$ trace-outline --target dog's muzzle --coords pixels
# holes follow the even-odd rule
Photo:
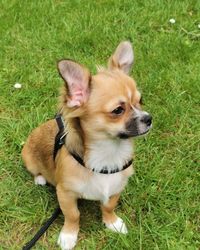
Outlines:
[[[148,113],[144,111],[138,110],[137,109],[134,113],[132,118],[126,123],[125,127],[125,131],[119,133],[118,136],[118,137],[122,139],[126,139],[130,137],[134,137],[146,134],[150,129],[152,126],[152,116]]]

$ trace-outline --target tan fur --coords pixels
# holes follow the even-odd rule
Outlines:
[[[22,150],[22,157],[25,164],[25,165],[30,172],[35,176],[42,174],[48,182],[54,185],[56,184],[55,181],[55,163],[53,160],[52,156],[54,147],[54,143],[55,137],[58,131],[58,128],[55,120],[50,120],[34,130],[33,131],[28,138],[28,139]]]
[[[102,215],[104,224],[105,223],[114,223],[116,221],[117,217],[117,216],[114,211],[114,210],[117,205],[118,201],[120,197],[120,194],[116,194],[116,195],[111,196],[109,202],[105,205],[101,205]]]
[[[90,181],[94,174],[87,166],[88,159],[90,154],[90,147],[92,143],[99,139],[106,139],[108,135],[111,139],[116,132],[123,128],[125,123],[130,119],[131,109],[132,106],[139,106],[140,95],[136,87],[135,81],[122,71],[117,63],[118,55],[111,58],[109,64],[109,69],[102,69],[94,76],[89,76],[88,71],[84,67],[80,74],[83,78],[83,82],[88,80],[89,96],[88,100],[86,95],[84,100],[80,107],[67,107],[68,100],[73,100],[72,94],[70,95],[68,87],[62,86],[59,102],[59,109],[64,119],[66,125],[65,130],[67,133],[65,144],[58,152],[55,161],[53,159],[54,141],[58,130],[57,124],[55,120],[51,120],[43,124],[34,130],[30,135],[22,151],[22,158],[28,170],[35,176],[40,174],[50,183],[56,187],[59,204],[65,217],[65,221],[62,232],[72,233],[79,231],[79,212],[77,206],[77,199],[82,198],[82,194],[76,191],[78,186]],[[113,223],[117,217],[114,212],[115,207],[121,194],[117,193],[111,197],[107,203],[101,206],[103,217],[103,221],[107,223]],[[125,114],[114,118],[112,112],[122,101],[125,109]],[[70,154],[73,151],[80,155],[84,160],[86,167],[81,166]],[[131,166],[119,174],[123,177],[131,175],[133,171]],[[78,68],[79,72],[81,67],[79,64]],[[73,68],[76,63],[72,63]],[[64,71],[64,66],[61,70]]]

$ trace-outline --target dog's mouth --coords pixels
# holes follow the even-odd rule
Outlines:
[[[152,123],[149,127],[148,125],[144,131],[140,131],[137,129],[136,129],[133,131],[120,132],[118,135],[119,138],[122,139],[127,139],[133,137],[137,137],[145,135],[149,132],[152,127]]]

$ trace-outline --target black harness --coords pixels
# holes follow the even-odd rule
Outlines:
[[[54,149],[53,155],[53,159],[55,160],[57,153],[61,147],[65,144],[65,140],[66,134],[64,132],[64,124],[61,114],[57,114],[55,117],[59,130],[55,138]]]
[[[65,133],[64,128],[65,128],[63,119],[61,114],[59,114],[55,117],[59,130],[55,138],[54,150],[53,155],[54,160],[55,160],[57,153],[65,143],[65,138],[66,140],[67,133]],[[127,168],[132,164],[133,160],[131,159],[125,164],[121,170],[120,170],[117,168],[113,170],[110,173],[106,168],[106,167],[104,168],[99,172],[96,173],[107,174],[113,174],[118,172],[121,171],[125,170]],[[85,167],[84,161],[83,160],[80,156],[76,154],[71,152],[70,154],[72,155],[75,160],[79,162],[79,164]],[[93,172],[96,172],[95,169],[92,169]]]

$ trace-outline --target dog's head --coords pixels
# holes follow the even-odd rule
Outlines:
[[[130,77],[128,75],[134,60],[133,50],[130,42],[121,42],[109,60],[107,69],[100,69],[96,75],[92,76],[87,68],[71,60],[61,60],[58,64],[58,69],[61,76],[64,79],[66,92],[63,102],[64,107],[68,107],[68,112],[76,114],[79,116],[81,125],[85,133],[92,138],[119,138],[124,139],[141,135],[147,133],[151,127],[152,121],[152,117],[146,112],[141,109],[141,95],[137,88],[134,80]],[[78,110],[82,112],[77,112]]]

